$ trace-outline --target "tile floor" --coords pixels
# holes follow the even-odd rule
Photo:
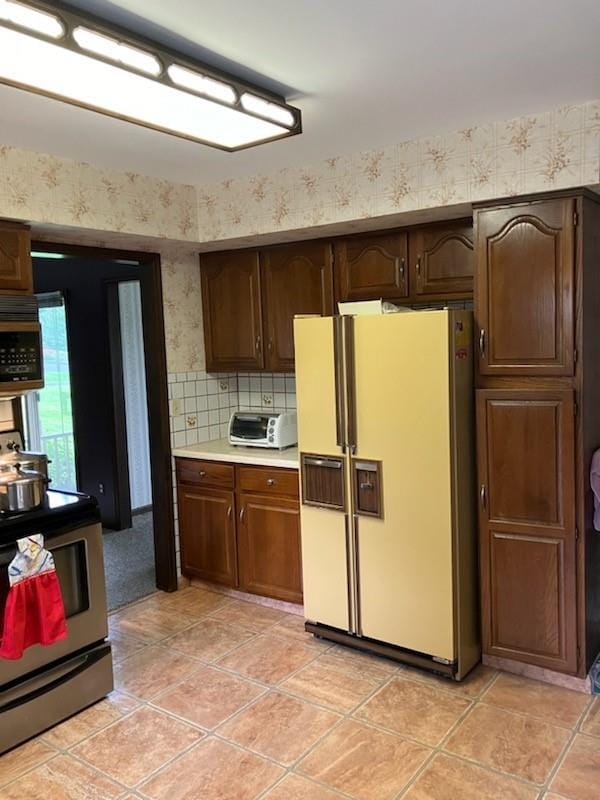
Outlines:
[[[479,666],[462,684],[317,641],[303,631],[302,618],[191,586],[173,595],[156,594],[115,614],[110,618],[115,660],[115,691],[109,698],[0,758],[0,799],[5,800],[257,800],[334,800],[341,798],[367,800],[596,800],[600,797],[600,699]]]

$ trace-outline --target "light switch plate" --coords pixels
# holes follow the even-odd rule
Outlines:
[[[172,405],[172,416],[178,416],[184,413],[184,399],[174,399],[171,401]]]

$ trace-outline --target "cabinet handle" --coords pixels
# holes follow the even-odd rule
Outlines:
[[[228,519],[231,519],[232,515],[232,506],[230,505],[227,510],[227,515]]]
[[[276,483],[275,479],[271,478],[268,478],[267,481],[267,485],[270,486],[274,486]]]
[[[206,472],[202,470],[198,473],[200,478],[204,478],[206,476]]]
[[[260,352],[261,346],[261,336],[259,335],[256,336],[255,345],[255,350],[258,352]]]
[[[481,358],[485,358],[485,350],[486,346],[485,335],[485,329],[481,328],[479,336],[479,350]]]
[[[486,488],[485,484],[481,484],[480,491],[480,501],[482,510],[485,511],[487,506],[487,501]]]
[[[395,257],[396,280],[396,284],[399,284],[404,281],[405,275],[405,258]]]
[[[240,511],[239,519],[240,523],[243,523],[245,515],[245,507],[242,507],[242,508]]]
[[[271,352],[273,348],[273,343],[272,338],[269,338],[267,348],[268,346],[268,351]]]
[[[420,278],[421,276],[421,258],[420,254],[417,258],[416,263],[416,269],[417,277]]]

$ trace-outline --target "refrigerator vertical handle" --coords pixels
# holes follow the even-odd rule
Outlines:
[[[336,444],[345,452],[346,443],[344,435],[345,400],[343,368],[342,316],[334,316],[333,321],[334,348],[335,386],[336,420]]]
[[[357,448],[356,400],[355,363],[354,338],[354,320],[352,316],[343,316],[344,334],[344,348],[345,370],[347,393],[347,443],[349,451],[354,454]]]

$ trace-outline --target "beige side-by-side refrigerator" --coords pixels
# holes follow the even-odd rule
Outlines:
[[[301,527],[306,628],[318,636],[419,665],[461,680],[480,659],[474,485],[472,314],[465,310],[425,310],[362,316],[298,317],[294,323],[299,444],[301,463]]]

